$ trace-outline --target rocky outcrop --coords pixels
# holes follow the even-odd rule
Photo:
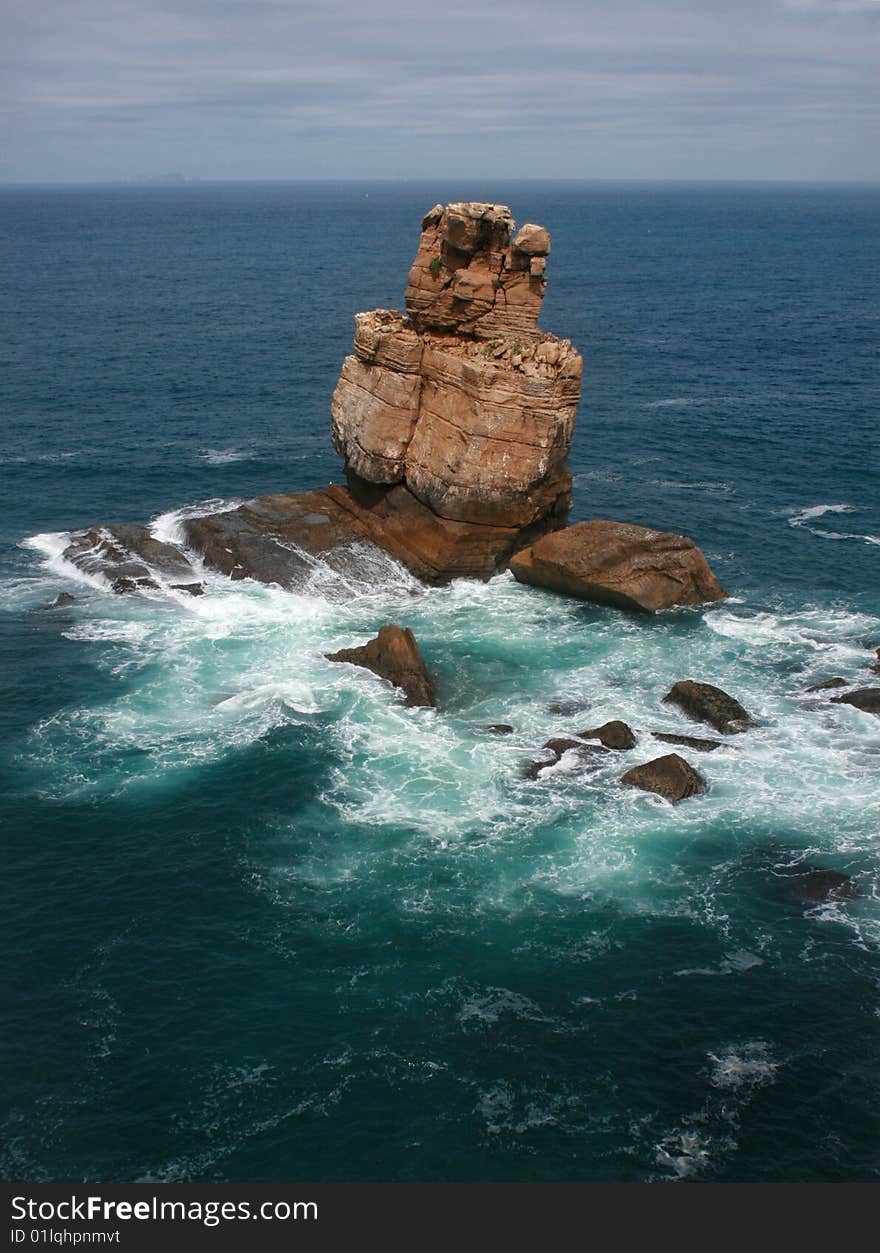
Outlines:
[[[355,315],[354,352],[345,360],[331,403],[331,437],[345,464],[346,483],[310,493],[261,496],[235,509],[183,521],[186,542],[209,567],[235,579],[252,578],[293,590],[310,582],[318,561],[353,582],[371,582],[378,550],[399,560],[422,581],[441,584],[457,577],[487,578],[505,567],[512,553],[565,523],[571,504],[571,478],[566,462],[580,393],[582,360],[570,342],[537,329],[551,239],[545,228],[528,223],[517,231],[507,206],[465,201],[433,209],[426,217],[406,290],[406,313],[381,308]],[[117,592],[155,588],[154,570],[161,564],[163,581],[175,585],[197,580],[180,551],[152,540],[146,527],[125,527],[79,532],[65,555],[87,572],[106,573]],[[157,550],[147,556],[142,550],[148,542]]]
[[[678,754],[672,753],[635,767],[625,773],[620,780],[623,785],[655,793],[674,804],[688,797],[700,794],[706,791],[706,784],[700,775]]]
[[[839,697],[831,697],[832,703],[838,703],[850,705],[864,712],[880,714],[880,687],[856,690]]]
[[[62,556],[88,574],[103,577],[117,594],[154,590],[160,586],[159,580],[191,593],[195,585],[201,586],[192,566],[178,548],[155,539],[148,527],[136,523],[92,528],[72,533],[70,541]]]
[[[516,580],[577,598],[631,610],[655,612],[677,605],[696,605],[727,596],[700,551],[690,538],[614,521],[600,520],[579,523],[547,535],[514,556],[509,564]]]
[[[435,704],[433,685],[427,668],[420,654],[414,635],[410,629],[388,624],[379,629],[378,636],[362,646],[342,649],[332,654],[326,654],[328,661],[345,662],[365,668],[401,689],[405,696],[404,704],[413,707],[427,707]]]
[[[675,705],[694,720],[707,723],[723,734],[739,733],[755,725],[754,721],[740,703],[722,690],[710,684],[686,680],[676,682],[664,698],[662,702]]]
[[[604,747],[614,750],[627,750],[633,748],[636,744],[636,738],[634,732],[625,722],[618,720],[612,720],[595,729],[578,732],[579,737],[586,740],[598,739]]]
[[[349,511],[340,508],[325,490],[301,494],[278,494],[259,497],[231,510],[185,520],[182,524],[187,546],[198,554],[207,566],[235,580],[251,578],[292,590],[302,590],[314,572],[316,557],[329,558],[335,553],[345,553],[348,547],[363,540],[362,531],[353,520]]]
[[[582,359],[569,342],[537,330],[537,321],[546,284],[544,272],[551,241],[545,229],[528,223],[517,234],[507,206],[468,202],[436,207],[427,215],[406,292],[407,316],[385,308],[355,316],[354,354],[346,359],[331,403],[333,444],[345,461],[348,487],[335,489],[335,497],[370,537],[424,579],[439,583],[457,576],[487,577],[504,566],[515,549],[564,524],[570,505],[570,476],[566,462],[580,390]]]

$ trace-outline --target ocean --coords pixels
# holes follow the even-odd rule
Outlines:
[[[869,666],[880,643],[880,381],[880,187],[466,182],[7,188],[0,191],[0,624],[3,966],[0,1173],[5,1179],[117,1181],[868,1181],[880,1177],[880,719],[804,689],[831,676],[877,687]],[[61,561],[64,532],[95,523],[152,520],[157,535],[175,538],[182,512],[342,479],[329,437],[329,402],[358,310],[400,306],[422,216],[436,201],[496,199],[553,234],[542,323],[585,353],[584,389],[571,456],[576,518],[617,518],[693,536],[731,596],[717,606],[642,618],[517,585],[509,576],[425,590],[390,559],[367,594],[321,566],[301,596],[209,574],[204,597],[116,596]],[[650,730],[702,733],[661,701],[674,680],[713,682],[739,699],[760,723],[711,754],[688,754],[710,787],[677,807],[618,785],[624,768],[662,752]],[[324,652],[366,640],[386,620],[412,627],[438,684],[438,710],[411,710],[369,673],[325,662]],[[522,766],[545,739],[614,718],[637,729],[638,748],[586,775],[562,765],[529,782]],[[812,867],[850,875],[853,897],[803,902],[789,874]],[[76,597],[67,608],[45,609],[61,591]],[[515,726],[507,738],[485,733],[495,721]]]

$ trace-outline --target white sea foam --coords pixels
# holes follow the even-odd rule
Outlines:
[[[186,519],[203,517],[218,513],[229,512],[239,507],[243,502],[239,499],[212,498],[160,514],[150,522],[150,531],[154,538],[161,542],[180,547],[185,544],[185,536],[182,524]]]
[[[762,1040],[724,1046],[717,1054],[709,1052],[708,1057],[712,1065],[710,1081],[714,1087],[727,1091],[754,1087],[773,1081],[780,1064],[774,1058],[769,1044]]]
[[[94,662],[125,681],[113,700],[59,713],[34,729],[26,756],[45,789],[59,796],[149,785],[237,750],[280,726],[321,717],[326,766],[320,800],[356,831],[375,830],[378,839],[325,847],[320,859],[288,869],[317,882],[343,881],[389,856],[381,831],[406,831],[410,857],[432,849],[490,866],[500,849],[516,849],[523,868],[515,878],[490,871],[474,899],[476,909],[519,911],[546,893],[572,900],[608,892],[628,910],[698,918],[723,935],[726,953],[743,951],[767,961],[759,938],[729,918],[719,899],[725,870],[696,879],[676,871],[676,851],[723,829],[730,866],[775,823],[783,832],[807,832],[816,858],[835,853],[849,873],[865,873],[880,827],[876,780],[880,728],[876,716],[803,693],[806,686],[831,674],[867,681],[865,639],[880,638],[880,619],[835,609],[772,613],[727,604],[687,620],[648,623],[522,587],[508,575],[426,591],[393,562],[370,594],[360,594],[344,570],[349,592],[331,603],[321,591],[339,572],[321,568],[300,595],[200,571],[207,594],[178,600],[104,596],[79,608],[70,639],[100,642]],[[666,751],[650,731],[714,735],[661,701],[673,682],[684,677],[712,681],[738,698],[762,723],[711,754],[686,754],[708,781],[707,794],[674,808],[618,784],[624,769]],[[412,626],[438,683],[439,709],[407,709],[399,692],[364,669],[327,662],[323,654],[369,639],[385,620]],[[531,782],[523,769],[546,739],[598,725],[619,717],[636,729],[637,748],[582,761],[575,752]],[[837,909],[835,922],[865,936],[880,932],[870,893]],[[454,908],[451,897],[402,890],[398,908],[409,914]],[[30,546],[54,565],[67,542],[64,535],[35,537]],[[175,541],[181,513],[177,510],[154,521],[154,534]],[[577,714],[553,714],[549,706],[564,696],[589,706]],[[511,723],[514,734],[495,737],[480,728],[495,722]],[[746,977],[734,962],[712,973]],[[271,891],[283,891],[283,878],[271,880]]]
[[[211,465],[221,465],[234,463],[252,459],[252,453],[234,448],[225,449],[204,449],[199,453],[199,457]]]
[[[810,523],[828,514],[846,514],[858,512],[858,507],[848,504],[822,504],[808,508],[793,511],[788,519],[788,525],[797,528],[804,528],[817,537],[833,541],[854,540],[876,545],[880,544],[880,537],[868,533],[856,532],[841,532],[810,526]]]
[[[43,558],[43,567],[53,574],[102,591],[109,590],[109,582],[103,575],[84,571],[62,555],[71,541],[71,532],[39,533],[21,541],[19,546],[39,553]]]

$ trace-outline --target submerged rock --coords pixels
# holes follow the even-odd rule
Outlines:
[[[856,690],[839,697],[831,697],[832,702],[847,704],[866,712],[880,714],[880,687]]]
[[[689,763],[677,754],[672,753],[634,767],[622,776],[620,782],[624,785],[655,793],[674,804],[688,797],[704,793],[707,789],[705,781]]]
[[[676,682],[664,698],[662,702],[675,705],[693,719],[707,723],[723,734],[738,733],[757,725],[740,703],[722,690],[710,684],[686,680]]]
[[[547,711],[555,716],[570,717],[586,711],[591,707],[589,701],[574,699],[551,701],[547,706]]]
[[[514,733],[514,727],[509,724],[497,723],[499,724],[486,724],[478,729],[488,733],[501,736],[506,736]]]
[[[850,876],[841,872],[808,866],[801,866],[784,872],[780,875],[791,895],[804,902],[815,903],[830,899],[850,899],[857,896],[858,892],[855,884]]]
[[[75,597],[70,593],[66,592],[62,592],[52,601],[42,607],[48,610],[68,607],[75,603]]]
[[[618,720],[612,720],[593,730],[585,730],[578,733],[579,737],[583,739],[598,739],[604,747],[614,750],[627,750],[633,748],[637,742],[634,732],[625,722]]]
[[[804,690],[808,693],[813,693],[847,686],[847,680],[841,677],[834,677],[813,685]]]
[[[711,752],[722,746],[722,742],[716,740],[666,733],[651,732],[652,737],[662,742],[688,747],[698,751]]]
[[[678,605],[697,605],[727,596],[710,569],[702,553],[689,538],[616,521],[599,520],[580,523],[544,536],[530,547],[516,553],[509,564],[516,580],[581,599],[631,610],[654,612]]]
[[[325,657],[332,662],[347,662],[367,669],[401,689],[405,695],[405,705],[415,707],[433,706],[435,702],[432,682],[411,629],[389,624],[380,628],[378,636],[362,646],[342,649]]]

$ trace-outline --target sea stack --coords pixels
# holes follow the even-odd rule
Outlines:
[[[516,230],[508,207],[476,201],[435,206],[423,220],[421,238],[406,290],[406,316],[383,308],[355,316],[354,354],[346,358],[332,401],[332,437],[344,461],[348,489],[330,488],[335,502],[352,511],[367,535],[428,582],[444,582],[455,576],[487,577],[504,567],[513,552],[565,523],[571,504],[567,459],[581,387],[582,359],[572,344],[537,329],[551,239],[546,229],[530,223]]]
[[[527,223],[517,231],[508,207],[478,201],[435,206],[426,216],[406,289],[406,313],[383,309],[355,314],[354,352],[346,358],[331,403],[333,445],[344,460],[346,482],[305,493],[279,493],[258,497],[235,508],[182,519],[183,545],[208,567],[235,579],[252,578],[293,590],[309,588],[317,563],[339,574],[342,588],[369,583],[377,566],[377,548],[394,557],[425,583],[445,583],[458,576],[485,579],[506,567],[511,555],[565,524],[572,501],[567,459],[581,387],[582,358],[570,343],[538,329],[551,238],[543,227]],[[157,544],[146,528],[126,528],[122,544],[119,527],[75,533],[65,556],[120,590],[156,588],[157,583],[197,578],[184,552]]]

